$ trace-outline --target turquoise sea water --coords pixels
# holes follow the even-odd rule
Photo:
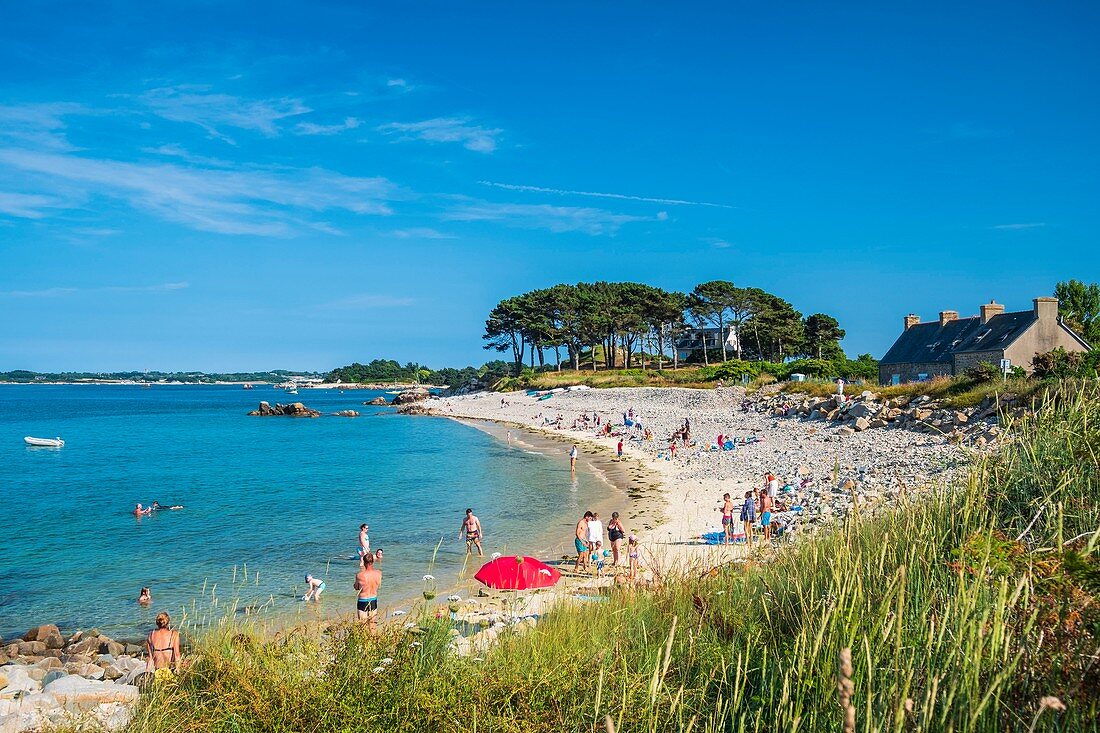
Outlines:
[[[4,386],[0,387],[0,634],[7,639],[34,624],[52,622],[66,628],[97,626],[105,633],[136,634],[149,628],[156,611],[208,606],[212,594],[223,605],[238,595],[243,603],[270,603],[277,612],[333,613],[351,610],[358,525],[367,521],[373,548],[384,547],[382,602],[420,595],[436,543],[445,538],[432,572],[443,589],[462,572],[465,549],[457,534],[465,507],[473,507],[486,528],[486,550],[546,555],[567,544],[577,512],[609,495],[609,487],[590,473],[571,478],[566,459],[554,448],[530,451],[453,420],[396,415],[392,409],[361,405],[379,392],[304,389],[296,398],[262,385],[248,392],[237,386]],[[301,401],[324,412],[355,408],[362,417],[302,419],[246,416],[260,400]],[[300,603],[306,571],[327,580],[320,610]],[[131,514],[135,504],[183,504],[186,508],[137,519]],[[64,449],[25,447],[24,435],[65,438]],[[143,610],[134,602],[141,585],[151,586],[155,603]],[[248,585],[240,585],[242,566],[248,566]]]

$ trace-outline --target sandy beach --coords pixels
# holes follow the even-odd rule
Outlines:
[[[567,447],[576,441],[587,461],[602,455],[596,465],[631,498],[632,505],[625,515],[628,529],[638,532],[652,563],[688,566],[710,565],[746,554],[744,545],[718,546],[703,544],[700,535],[721,529],[722,494],[729,492],[738,508],[746,490],[760,488],[768,471],[797,488],[808,478],[812,483],[787,494],[788,503],[803,507],[799,529],[809,531],[826,526],[856,505],[869,510],[892,503],[902,493],[928,490],[942,484],[965,457],[962,450],[941,438],[904,429],[873,430],[842,437],[827,423],[741,411],[746,395],[740,387],[709,390],[646,387],[559,392],[544,402],[523,393],[482,393],[430,400],[424,404],[434,415],[501,422],[562,440],[562,461],[567,461]],[[612,437],[573,422],[583,413],[596,414],[615,425]],[[680,442],[674,458],[668,450],[672,434],[688,419],[695,445],[685,448]],[[713,449],[718,435],[759,440],[727,452]],[[623,415],[631,410],[642,428],[623,433]],[[613,460],[620,437],[624,443],[624,462]],[[646,428],[654,439],[642,439]]]

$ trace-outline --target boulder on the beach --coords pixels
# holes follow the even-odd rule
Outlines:
[[[46,642],[47,638],[54,634],[60,636],[60,632],[57,626],[53,624],[47,624],[31,628],[23,637],[23,641],[31,642],[36,641]]]
[[[64,706],[72,708],[89,709],[104,703],[118,702],[123,703],[135,703],[138,699],[138,687],[131,685],[125,685],[102,681],[88,680],[73,674],[53,681],[44,688],[44,692],[51,694]]]
[[[395,396],[391,404],[398,405],[413,403],[425,400],[430,397],[430,392],[426,389],[422,387],[406,390]]]

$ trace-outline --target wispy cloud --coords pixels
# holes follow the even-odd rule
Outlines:
[[[361,293],[352,295],[333,301],[321,304],[315,307],[316,310],[362,310],[380,308],[392,308],[409,306],[416,302],[414,298],[372,293]]]
[[[298,123],[295,127],[296,134],[303,135],[332,135],[358,128],[361,124],[360,120],[354,117],[346,117],[342,123],[328,125],[324,125],[307,122]]]
[[[1046,222],[1036,222],[1034,223],[1017,223],[996,225],[990,228],[996,230],[1021,230],[1039,228],[1047,226]]]
[[[453,142],[460,143],[467,149],[478,152],[489,153],[495,150],[498,143],[497,139],[504,130],[497,128],[488,128],[472,124],[470,118],[437,118],[418,122],[409,123],[395,122],[378,126],[378,131],[388,134],[399,134],[401,139],[419,139],[432,142]]]
[[[72,146],[65,137],[64,131],[66,127],[64,116],[91,112],[80,103],[61,103],[39,103],[0,105],[0,139],[11,143],[26,144],[41,148],[59,150],[71,150]]]
[[[136,209],[207,232],[269,236],[291,236],[301,229],[300,211],[344,210],[359,214],[385,215],[392,212],[387,202],[402,197],[396,185],[384,178],[351,177],[318,168],[303,169],[256,167],[233,170],[182,166],[166,163],[136,163],[28,150],[0,148],[0,165],[37,176],[45,186],[56,182],[78,190],[85,196],[107,196],[123,200]]]
[[[167,293],[182,290],[189,287],[189,282],[171,282],[153,285],[131,286],[104,286],[88,288],[68,287],[53,287],[36,290],[22,290],[0,291],[0,296],[19,298],[48,298],[64,296],[80,293]]]
[[[56,198],[44,195],[0,191],[0,213],[19,218],[39,219],[47,216],[49,208],[64,207],[64,202]]]
[[[730,248],[734,245],[726,240],[720,238],[710,237],[705,237],[701,240],[708,243],[714,248],[723,249]]]
[[[211,92],[210,87],[201,85],[180,85],[149,90],[138,98],[155,114],[167,120],[198,125],[211,136],[229,143],[236,144],[223,130],[229,128],[253,131],[271,137],[279,134],[279,121],[313,111],[298,99],[287,97],[272,99],[247,99],[231,95]]]
[[[406,80],[402,78],[392,78],[388,79],[386,83],[388,87],[394,88],[407,89],[411,87]]]
[[[478,202],[460,204],[442,214],[443,219],[457,221],[492,221],[519,228],[546,229],[556,233],[578,231],[591,235],[613,234],[625,223],[663,220],[660,212],[656,217],[648,217],[620,214],[596,208],[582,207],[565,207],[542,204],[518,204]]]
[[[433,228],[427,227],[415,227],[406,229],[394,230],[393,235],[402,239],[434,239],[438,240],[445,239],[454,239],[454,235],[441,232]]]
[[[625,194],[571,190],[557,189],[538,186],[502,183],[482,180],[478,182],[483,185],[513,191],[552,194],[556,195],[589,197],[674,205],[686,205],[732,209],[737,207],[724,204],[680,199],[649,197]]]

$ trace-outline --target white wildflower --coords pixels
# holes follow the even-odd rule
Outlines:
[[[407,629],[411,629],[416,628],[417,624],[412,622],[408,622],[404,624],[404,628]]]
[[[374,668],[373,668],[372,672],[376,674],[379,674],[385,671],[385,667],[379,666]]]
[[[495,552],[491,554],[491,559],[494,560],[500,558],[503,554],[499,552]]]
[[[380,665],[387,666],[393,663],[393,659],[388,657],[381,659]]]
[[[393,617],[394,616],[399,616],[406,615],[407,611],[403,610],[396,610],[392,612]]]
[[[412,648],[418,648],[422,646],[421,642],[415,641],[411,643],[410,643],[409,647]]]
[[[462,600],[460,596],[456,594],[449,596],[447,600],[451,602],[459,602]]]
[[[434,576],[429,574],[427,574],[423,576],[423,580],[426,581],[431,581],[435,580]]]

